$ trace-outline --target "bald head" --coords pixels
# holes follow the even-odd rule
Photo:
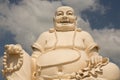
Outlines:
[[[61,6],[63,7],[58,7],[56,11],[56,13],[54,19],[55,25],[55,29],[58,31],[68,31],[75,30],[76,26],[76,19],[77,19],[75,15],[74,16],[74,12],[73,8],[72,8],[68,6]]]
[[[63,11],[63,10],[66,11],[72,11],[74,14],[74,11],[72,7],[66,6],[60,6],[62,7],[58,7],[56,11],[56,12]]]

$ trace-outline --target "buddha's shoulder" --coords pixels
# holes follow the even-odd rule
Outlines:
[[[80,33],[83,34],[87,34],[85,35],[89,34],[87,31],[82,30]]]
[[[88,32],[83,30],[80,28],[76,28],[76,32],[82,34],[90,34]]]
[[[91,36],[89,32],[82,30],[81,31],[77,31],[77,35],[83,37],[87,37]]]
[[[45,37],[49,36],[49,31],[45,31],[45,32],[40,33],[39,38],[44,37]]]
[[[40,36],[48,36],[55,32],[54,28],[52,28],[47,31],[41,33]]]

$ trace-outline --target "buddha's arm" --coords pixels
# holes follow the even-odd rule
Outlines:
[[[33,51],[32,56],[33,63],[36,63],[36,59],[40,56],[40,54],[44,53],[44,48],[46,41],[46,35],[45,37],[46,33],[44,33],[41,35],[40,36],[38,39],[32,46]]]
[[[37,58],[40,56],[41,52],[37,50],[35,50],[34,52],[33,50],[32,59],[32,80],[36,80],[36,73],[37,67],[36,62],[37,64]]]
[[[98,50],[97,52],[96,48],[94,48],[89,52],[89,56],[88,56],[91,63],[92,64],[96,64],[103,61],[101,60],[103,59],[101,55],[99,55]]]
[[[84,43],[86,47],[86,50],[85,48],[86,54],[87,54],[89,59],[91,60],[89,61],[93,64],[96,64],[101,61],[102,61],[102,56],[100,56],[98,52],[99,48],[98,46],[94,41],[90,34],[84,31],[83,33],[84,37],[83,40],[84,38]]]
[[[44,53],[45,39],[46,41],[45,37],[46,39],[45,35],[47,35],[43,33],[41,36],[40,34],[40,36],[36,42],[32,45],[33,52],[31,58],[32,56],[32,80],[35,80],[36,78],[37,65],[36,62],[37,64],[37,59],[40,55]]]

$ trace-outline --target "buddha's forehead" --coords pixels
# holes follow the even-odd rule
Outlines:
[[[63,6],[58,8],[57,7],[57,12],[61,11],[66,12],[66,11],[70,11],[74,12],[73,8],[72,8],[68,6]]]

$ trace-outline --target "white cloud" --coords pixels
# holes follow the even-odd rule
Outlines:
[[[15,40],[18,43],[22,44],[23,47],[27,49],[26,50],[30,51],[30,44],[31,46],[34,41],[35,41],[37,36],[42,32],[48,29],[53,26],[52,21],[55,10],[58,6],[61,6],[61,2],[55,2],[51,3],[47,1],[43,1],[37,0],[36,1],[32,0],[25,0],[19,5],[12,5],[9,7],[10,6],[6,3],[1,3],[0,6],[0,12],[2,16],[0,16],[0,27],[2,27],[2,26],[6,29],[11,31],[12,34],[16,35]]]
[[[2,61],[3,57],[0,57],[0,63],[2,63]],[[0,66],[4,65],[2,64],[0,64]],[[1,71],[1,67],[0,68]]]
[[[83,11],[86,10],[88,10],[93,11],[98,10],[102,13],[105,13],[106,10],[105,10],[104,6],[99,4],[99,0],[62,0],[63,4],[73,7],[77,13],[78,14]]]
[[[3,57],[0,57],[0,70],[3,70],[2,69],[3,66],[2,61]],[[2,72],[0,71],[0,79],[2,75]]]
[[[104,56],[111,58],[112,60],[118,64],[119,64],[120,67],[120,58],[119,60],[120,52],[120,29],[117,30],[113,29],[104,29],[102,30],[93,30],[92,33],[94,34],[92,34],[96,41],[99,45],[101,49],[100,48],[100,53]]]
[[[53,24],[52,19],[54,15],[55,10],[57,7],[62,5],[63,4],[61,3],[68,5],[73,7],[78,16],[78,24],[81,28],[90,32],[93,36],[97,43],[100,45],[101,49],[101,54],[105,56],[107,56],[115,60],[116,60],[116,62],[120,63],[119,57],[117,56],[120,56],[119,51],[120,53],[120,30],[109,29],[97,30],[92,30],[90,27],[89,21],[85,21],[77,14],[85,10],[92,10],[90,11],[98,10],[105,11],[104,7],[100,5],[98,0],[62,0],[62,3],[59,1],[51,2],[47,1],[35,0],[24,0],[18,5],[9,5],[8,2],[0,3],[0,27],[1,27],[7,30],[11,31],[12,34],[16,35],[15,40],[16,42],[20,44],[29,52],[31,52],[30,49],[30,45],[32,45],[35,40],[36,40],[40,33],[47,30],[51,27],[53,27]]]

